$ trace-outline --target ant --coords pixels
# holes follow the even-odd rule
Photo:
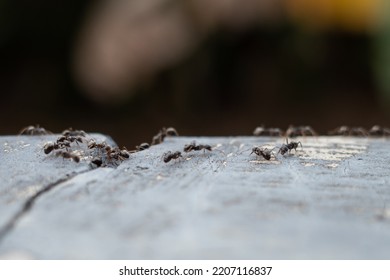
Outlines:
[[[117,152],[122,159],[126,159],[124,158],[128,159],[130,156],[130,154],[126,147],[124,147],[120,150],[119,148],[117,151]]]
[[[104,142],[100,143],[96,143],[94,140],[90,140],[88,143],[88,145],[87,145],[89,149],[93,149],[95,148],[102,149],[107,147],[107,144]]]
[[[175,128],[171,127],[167,128],[167,130],[164,126],[159,132],[158,134],[153,137],[151,145],[154,145],[159,144],[163,142],[166,136],[177,136],[179,135]]]
[[[138,146],[136,146],[136,150],[138,151],[142,151],[150,148],[150,145],[147,143],[142,143]]]
[[[117,147],[113,148],[109,147],[111,146],[106,146],[106,148],[105,148],[108,159],[113,159],[123,161],[124,159],[128,159],[130,156],[130,155],[126,148],[124,147],[122,150]]]
[[[44,153],[47,154],[51,153],[54,150],[62,149],[65,148],[65,149],[70,148],[70,142],[68,141],[62,141],[62,142],[57,140],[55,143],[51,142],[49,142],[45,143],[44,147]]]
[[[77,145],[79,145],[79,143],[83,143],[83,138],[81,137],[72,136],[66,135],[62,135],[57,139],[55,143],[51,142],[47,142],[44,146],[44,150],[45,154],[49,154],[50,153],[54,150],[63,149],[63,148],[67,149],[71,147],[71,143],[76,142]]]
[[[55,154],[58,156],[62,156],[62,157],[67,159],[71,159],[76,162],[80,162],[80,157],[72,153],[71,153],[64,151],[59,151]]]
[[[62,135],[67,137],[70,136],[76,137],[77,136],[85,137],[86,135],[85,131],[81,130],[73,130],[73,128],[71,128],[64,130],[62,133]]]
[[[290,125],[287,130],[286,133],[286,137],[290,137],[305,136],[315,136],[318,134],[309,126],[301,126],[295,127],[292,125]]]
[[[389,136],[390,134],[390,129],[388,128],[384,128],[378,125],[374,125],[369,131],[369,135],[374,136]]]
[[[164,128],[163,127],[164,134],[167,136],[179,136],[179,135],[175,128],[171,127],[170,127],[166,129]]]
[[[75,143],[74,142],[79,146],[79,143],[83,143],[84,139],[83,141],[82,137],[66,136],[62,136],[58,138],[56,142],[60,147],[60,148],[69,147],[70,147],[71,143]]]
[[[43,149],[44,147],[44,153],[47,154],[51,153],[54,150],[60,149],[60,145],[58,143],[48,142],[44,145]]]
[[[275,156],[272,152],[272,150],[276,148],[274,148],[271,150],[270,150],[266,148],[257,147],[253,147],[252,152],[250,154],[254,153],[258,156],[262,156],[264,159],[269,160],[270,160],[272,155],[275,157]]]
[[[360,127],[355,127],[341,126],[333,130],[328,133],[330,135],[349,136],[368,136],[368,133],[364,128]]]
[[[172,160],[177,159],[181,157],[182,157],[181,152],[179,151],[174,152],[168,151],[163,154],[163,160],[166,164],[167,163]]]
[[[201,145],[196,145],[196,142],[194,141],[189,144],[186,144],[184,147],[184,152],[198,151],[203,149],[204,150],[212,151],[212,147],[209,145],[205,145],[199,144]]]
[[[288,143],[288,138],[286,138],[286,144],[282,144],[278,152],[278,155],[280,152],[283,156],[286,152],[290,153],[290,152],[293,148],[296,152],[297,147],[298,149],[298,144],[299,146],[300,144],[303,149],[301,142],[296,142],[290,141],[292,142]]]
[[[281,136],[283,135],[283,131],[281,129],[277,128],[265,128],[263,124],[262,126],[256,127],[254,131],[253,130],[253,135],[258,136]]]
[[[93,164],[97,166],[98,167],[102,166],[103,162],[101,158],[97,157],[96,157],[92,159],[91,162]]]
[[[83,138],[79,136],[80,137],[73,136],[69,136],[65,139],[71,142],[76,142],[77,144],[79,143],[83,143]]]
[[[38,126],[40,125],[32,126],[33,125],[23,128],[19,133],[19,135],[45,135],[52,134],[52,132],[48,131],[42,127]]]
[[[83,142],[83,138],[79,136],[80,137],[65,135],[62,136],[57,139],[57,142],[63,142],[65,141],[74,142],[78,143],[77,142],[81,143]]]

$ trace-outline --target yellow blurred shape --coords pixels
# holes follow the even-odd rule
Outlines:
[[[377,22],[380,10],[384,7],[384,0],[285,0],[288,15],[290,16],[299,23],[309,28],[320,29],[325,29],[334,28],[354,32],[369,31],[374,27]]]

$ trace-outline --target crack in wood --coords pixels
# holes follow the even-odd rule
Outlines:
[[[59,179],[58,180],[47,185],[40,190],[35,194],[26,200],[21,209],[14,215],[10,219],[0,230],[0,246],[4,239],[10,232],[15,226],[20,219],[31,210],[36,200],[45,193],[50,191],[55,187],[72,179],[81,174],[92,171],[90,169],[82,171],[73,173],[74,174],[68,174],[64,177]]]

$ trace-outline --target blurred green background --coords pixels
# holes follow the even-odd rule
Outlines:
[[[375,124],[390,126],[390,34],[389,7],[385,0],[179,0],[151,0],[51,1],[47,0],[23,1],[0,0],[0,62],[1,121],[0,134],[16,134],[24,126],[38,124],[56,133],[68,127],[109,134],[120,144],[130,148],[151,138],[163,126],[174,126],[182,135],[250,135],[255,127],[262,124],[285,129],[289,124],[309,125],[322,134],[340,125],[361,126],[368,128]]]

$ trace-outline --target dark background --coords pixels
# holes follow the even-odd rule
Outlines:
[[[316,8],[306,11],[304,6],[291,12],[288,3],[292,2],[304,5],[305,1],[277,1],[269,7],[270,1],[250,0],[233,5],[222,14],[216,0],[213,8],[188,4],[178,1],[158,0],[153,8],[139,8],[142,12],[132,13],[136,8],[121,8],[117,16],[110,1],[4,1],[0,2],[0,114],[1,118],[0,135],[17,134],[24,126],[38,124],[56,133],[68,127],[109,134],[121,145],[131,148],[138,143],[150,141],[162,126],[173,126],[183,135],[251,135],[254,128],[260,124],[285,129],[289,124],[310,125],[321,134],[341,125],[370,127],[376,124],[389,127],[390,121],[387,82],[389,39],[386,25],[377,26],[378,18],[367,17],[354,24],[343,24],[343,20],[325,20],[310,16]],[[113,46],[122,45],[120,62],[124,61],[123,71],[110,80],[105,80],[111,70],[99,62],[99,51],[82,68],[83,55],[93,54],[98,42],[109,43],[116,31],[118,38],[128,38],[111,44]],[[169,32],[159,38],[159,27],[172,18],[178,18],[178,25],[186,27],[185,32],[175,32],[175,24],[160,32]],[[110,23],[110,16],[117,19],[121,16],[130,21],[123,30]],[[142,43],[140,49],[146,51],[133,54],[133,42]],[[136,34],[147,34],[150,21],[154,36],[141,36]],[[175,49],[175,44],[189,46]],[[294,15],[301,9],[300,18]],[[131,62],[134,57],[138,59],[136,64]],[[96,38],[90,44],[88,37]],[[245,12],[255,10],[246,17]]]

